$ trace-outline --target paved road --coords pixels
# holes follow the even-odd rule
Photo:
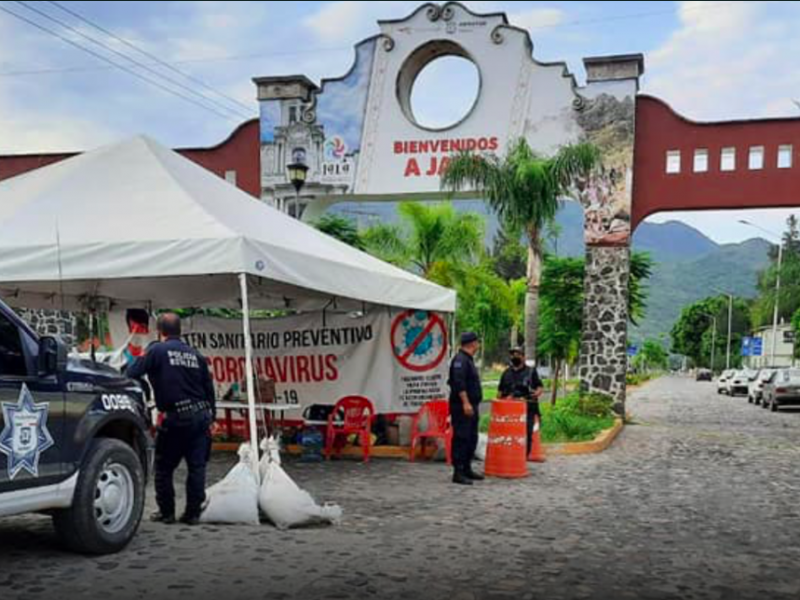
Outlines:
[[[266,525],[259,528],[168,528],[146,524],[132,547],[122,555],[92,560],[56,551],[48,521],[34,516],[0,521],[0,595],[1,599],[79,598],[99,599],[220,598],[349,598],[470,599],[474,598],[561,599],[792,599],[800,597],[800,412],[773,414],[748,405],[746,400],[715,396],[711,385],[680,379],[656,381],[634,395],[630,405],[638,424],[628,427],[611,450],[600,456],[552,459],[524,482],[491,481],[470,490],[447,485],[448,471],[441,465],[376,462],[368,466],[346,461],[317,467],[290,463],[289,472],[319,499],[339,502],[348,513],[343,527],[281,533]],[[216,477],[226,472],[230,459],[218,459],[213,466]]]

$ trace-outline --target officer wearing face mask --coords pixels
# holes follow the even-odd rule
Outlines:
[[[536,417],[542,418],[539,408],[539,398],[544,394],[544,388],[535,366],[528,367],[525,362],[524,350],[520,348],[513,348],[510,352],[510,365],[502,375],[498,390],[498,399],[505,399],[509,398],[527,402],[527,453],[531,452],[532,434]]]

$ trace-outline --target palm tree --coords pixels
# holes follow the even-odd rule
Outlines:
[[[413,270],[423,277],[444,285],[452,285],[452,275],[454,270],[469,264],[473,264],[482,253],[484,240],[484,223],[478,215],[457,212],[450,203],[424,204],[416,202],[405,202],[399,205],[400,225],[376,225],[364,231],[362,237],[367,251],[376,256],[399,267]]]
[[[527,287],[525,314],[525,344],[527,356],[536,358],[537,332],[539,305],[538,299],[543,257],[542,238],[543,230],[555,217],[562,199],[569,195],[579,182],[584,181],[600,164],[600,151],[590,143],[565,146],[553,157],[543,157],[534,152],[525,140],[521,139],[512,146],[504,159],[493,155],[479,155],[463,153],[454,157],[442,178],[442,188],[455,193],[467,191],[477,193],[486,200],[504,224],[524,231],[528,242]]]

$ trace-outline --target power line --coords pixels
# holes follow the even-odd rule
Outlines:
[[[13,11],[5,6],[0,5],[0,11],[9,15],[39,30],[55,37],[74,47],[95,57],[109,64],[170,94],[180,98],[192,104],[227,120],[239,122],[230,115],[220,112],[192,98],[172,89],[158,81],[141,74],[125,65],[117,63],[105,56],[70,39],[56,31],[48,28],[20,14]]]
[[[235,114],[243,118],[248,119],[252,118],[252,113],[244,113],[236,109],[231,108],[224,104],[199,92],[195,89],[186,85],[179,81],[164,75],[158,71],[135,59],[122,52],[118,51],[105,43],[84,33],[78,29],[30,5],[30,3],[19,0],[14,0],[15,3],[40,16],[87,40],[105,50],[129,62],[156,77],[165,80],[174,86],[202,99],[214,105],[220,109]]]
[[[582,19],[550,25],[543,25],[527,28],[532,31],[556,29],[628,20],[633,20],[675,14],[679,12],[716,10],[737,4],[734,0],[729,2],[718,3],[707,6],[700,5],[677,9],[673,8],[654,11],[648,11],[587,19]],[[172,65],[187,64],[199,64],[219,62],[234,62],[258,59],[305,55],[313,55],[337,52],[349,52],[353,50],[353,46],[339,46],[335,47],[323,47],[292,51],[272,52],[259,52],[247,54],[191,59],[172,61]],[[0,72],[0,77],[15,77],[87,72],[104,70],[108,70],[113,67],[77,67],[34,69]],[[158,66],[154,64],[148,66]]]
[[[56,1],[48,0],[48,3],[58,8],[64,12],[85,23],[115,40],[147,57],[162,66],[196,84],[229,101],[229,102],[242,108],[250,114],[253,108],[232,97],[220,91],[203,81],[178,69],[172,65],[162,60],[157,56],[146,50],[121,37],[108,29],[94,22]]]

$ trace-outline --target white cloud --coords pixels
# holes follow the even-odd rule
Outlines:
[[[523,28],[534,31],[556,27],[564,23],[566,16],[565,12],[556,8],[535,8],[530,10],[509,15],[511,24]]]
[[[660,96],[689,117],[700,119],[719,119],[797,114],[790,98],[800,96],[800,74],[796,66],[796,58],[800,53],[800,39],[793,30],[800,17],[800,2],[680,2],[679,13],[680,27],[662,46],[647,54],[649,73],[645,83],[645,91]]]

